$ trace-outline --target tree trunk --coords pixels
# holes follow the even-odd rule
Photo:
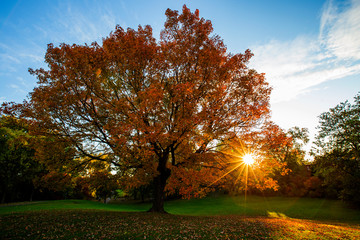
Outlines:
[[[144,188],[146,187],[142,186],[140,188],[140,192],[141,202],[144,203],[145,201],[145,189]]]
[[[30,192],[30,197],[29,201],[32,202],[33,201],[34,191],[35,191],[33,187],[32,186],[31,194]]]
[[[6,196],[6,192],[4,191],[2,195],[1,203],[3,203],[1,204],[5,203]]]
[[[159,164],[157,169],[159,173],[154,179],[154,190],[153,194],[154,199],[153,200],[153,204],[149,212],[167,213],[164,209],[164,205],[165,193],[164,189],[165,189],[167,179],[168,179],[171,173],[171,170],[166,167],[166,163],[168,158],[168,154],[163,157],[163,158],[159,159]]]

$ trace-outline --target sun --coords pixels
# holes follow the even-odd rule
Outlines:
[[[242,158],[244,163],[247,165],[252,165],[255,161],[253,156],[251,155],[253,154],[245,154]]]

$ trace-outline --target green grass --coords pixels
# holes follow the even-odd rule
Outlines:
[[[186,200],[181,200],[171,201],[166,203],[166,210],[174,214],[201,216],[208,215],[234,215],[259,216],[286,217],[304,219],[334,221],[360,224],[360,210],[352,209],[342,202],[335,200],[308,198],[295,198],[273,197],[248,196],[246,202],[243,196],[232,197],[230,196],[222,196],[222,197]]]
[[[223,196],[219,197],[210,197],[202,199],[180,200],[169,201],[165,203],[165,210],[172,214],[180,215],[203,216],[226,215],[258,216],[284,217],[325,221],[333,221],[360,224],[360,210],[352,209],[347,206],[341,201],[322,199],[304,198],[265,197],[255,196],[248,196],[246,202],[243,196],[238,196],[234,197],[228,196]],[[121,202],[105,204],[99,202],[82,200],[58,200],[56,201],[48,201],[18,204],[19,205],[0,205],[0,214],[9,214],[19,212],[39,210],[82,209],[86,209],[127,212],[145,211],[149,209],[151,205],[150,203],[137,203]]]
[[[99,210],[112,211],[121,211],[125,212],[144,211],[148,210],[150,207],[149,203],[145,204],[133,203],[111,204],[104,204],[100,202],[83,200],[55,200],[53,201],[48,201],[30,202],[17,204],[13,204],[5,205],[7,204],[0,205],[0,215],[5,214],[9,214],[29,211],[46,210],[62,210],[85,209]]]
[[[124,202],[108,204],[93,201],[75,200],[48,201],[29,203],[20,203],[0,206],[0,239],[145,239],[269,239],[360,239],[360,211],[349,208],[340,201],[319,199],[274,197],[266,198],[255,196],[248,196],[247,201],[242,197],[221,196],[202,199],[184,200],[178,200],[166,202],[165,208],[170,214],[162,214],[146,213],[145,211],[150,208],[150,203],[141,204]]]

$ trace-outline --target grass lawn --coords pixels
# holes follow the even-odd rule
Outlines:
[[[351,208],[341,201],[324,199],[304,198],[267,197],[253,196],[248,196],[246,202],[243,196],[238,196],[234,197],[228,196],[223,196],[217,197],[199,199],[170,201],[166,203],[166,210],[174,214],[201,216],[208,215],[234,215],[257,216],[263,216],[306,219],[335,222],[342,222],[360,224],[360,210],[356,210]]]
[[[104,204],[101,202],[82,200],[56,200],[54,201],[41,201],[37,202],[17,203],[6,205],[7,204],[0,205],[0,215],[5,214],[23,212],[29,211],[44,210],[60,210],[89,209],[96,210],[117,211],[134,212],[145,211],[149,209],[150,205],[149,203],[145,204],[132,203],[110,204]]]
[[[165,215],[141,212],[149,208],[151,204],[122,203],[104,204],[97,202],[77,200],[51,201],[12,205],[0,207],[0,239],[103,239],[235,239],[360,239],[360,211],[348,208],[340,202],[320,199],[273,198],[264,198],[250,195],[245,204],[244,197],[227,197],[222,196],[202,199],[170,201],[166,203],[166,210],[172,214]]]

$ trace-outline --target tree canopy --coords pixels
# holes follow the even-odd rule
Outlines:
[[[360,192],[358,186],[360,183],[360,93],[354,97],[354,102],[345,101],[341,103],[320,115],[319,127],[319,132],[316,138],[316,150],[314,148],[316,169],[316,174],[324,179],[324,186],[325,195],[332,197],[339,197],[345,200],[352,201],[359,205],[360,201]]]
[[[0,119],[0,187],[1,203],[10,200],[27,200],[31,199],[34,188],[33,186],[32,179],[41,172],[42,166],[34,160],[34,153],[35,151],[30,144],[31,138],[28,132],[28,125],[26,122],[10,116],[1,116]]]
[[[199,17],[199,11],[192,12],[184,5],[182,13],[168,9],[166,13],[166,20],[159,41],[154,40],[151,26],[139,26],[137,30],[129,29],[125,30],[119,26],[99,44],[95,42],[90,45],[70,45],[64,43],[57,47],[49,43],[45,58],[48,69],[30,69],[30,73],[38,77],[38,85],[30,95],[30,100],[22,105],[27,117],[34,120],[33,126],[40,134],[54,136],[72,144],[82,159],[105,161],[111,163],[128,184],[136,187],[144,184],[153,183],[154,201],[151,211],[163,212],[164,190],[168,182],[186,182],[181,176],[202,176],[206,178],[212,174],[201,174],[218,165],[216,153],[218,146],[262,123],[269,113],[269,97],[271,90],[263,75],[246,66],[253,54],[248,49],[242,54],[232,54],[228,52],[223,41],[218,35],[214,34],[211,22]],[[178,187],[179,194],[187,194],[184,187],[184,192]]]

